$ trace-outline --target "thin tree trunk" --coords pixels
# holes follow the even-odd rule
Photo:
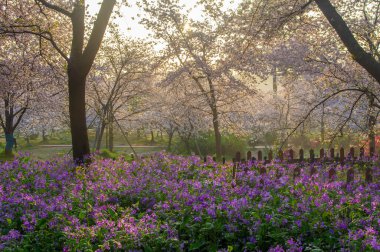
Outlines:
[[[113,119],[110,115],[109,121],[110,119],[109,123],[108,128],[109,126],[108,136],[109,140],[108,141],[108,147],[109,151],[113,152],[114,146],[114,132],[113,123]]]
[[[321,125],[321,143],[323,144],[325,140],[325,123],[324,119],[325,111],[325,106],[323,102],[322,106],[322,110]]]
[[[219,121],[218,114],[216,109],[213,109],[213,125],[215,137],[216,156],[217,161],[218,160],[221,160],[222,154],[222,142],[220,130],[219,125]]]
[[[46,129],[43,129],[42,132],[42,139],[43,143],[49,142],[48,141],[46,134]]]
[[[374,156],[374,155],[376,152],[376,138],[375,129],[376,121],[377,121],[373,105],[374,101],[374,97],[371,95],[369,98],[369,119],[368,123],[369,133],[368,133],[370,152],[370,156]]]
[[[170,151],[171,149],[172,144],[172,140],[174,133],[175,132],[170,132],[168,135],[169,141],[168,139],[168,143],[167,150]]]
[[[151,144],[153,144],[155,142],[154,137],[154,133],[151,129]]]
[[[100,126],[98,138],[97,137],[96,150],[99,151],[100,151],[101,147],[102,140],[103,138],[104,132],[106,125],[104,122],[105,121],[102,121]]]

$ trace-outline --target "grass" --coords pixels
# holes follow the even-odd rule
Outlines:
[[[45,160],[56,157],[61,157],[67,155],[71,155],[72,153],[71,147],[67,146],[57,146],[55,147],[43,145],[71,145],[71,136],[69,131],[63,131],[61,132],[56,132],[48,136],[47,141],[43,141],[42,137],[35,137],[29,140],[29,144],[23,137],[16,135],[18,146],[13,152],[25,152],[30,153],[33,158],[38,159]],[[161,137],[156,135],[156,131],[154,137],[155,142],[151,142],[150,134],[143,134],[139,137],[135,134],[129,134],[128,139],[134,147],[135,151],[139,154],[148,154],[166,149],[162,147],[167,145],[168,140],[165,134]],[[124,146],[122,147],[114,147],[114,155],[118,155],[129,156],[133,153],[132,149],[128,146],[127,142],[121,133],[115,130],[114,142],[114,146]],[[89,130],[89,135],[90,145],[92,148],[95,138],[95,130]],[[4,153],[0,153],[0,161],[12,160],[15,157],[5,157]],[[5,139],[0,134],[0,150],[4,149]],[[105,144],[106,140],[104,136],[102,149],[105,149]],[[145,147],[137,147],[140,145]]]

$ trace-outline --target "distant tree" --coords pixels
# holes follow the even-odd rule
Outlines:
[[[247,101],[246,97],[255,95],[254,78],[249,85],[238,77],[240,72],[253,71],[252,65],[246,68],[246,58],[240,57],[242,55],[241,44],[242,40],[234,33],[233,26],[234,20],[227,16],[217,17],[210,13],[205,12],[204,20],[193,20],[180,3],[175,0],[168,1],[158,0],[153,2],[149,1],[143,1],[143,7],[146,14],[141,22],[153,31],[156,39],[165,45],[162,57],[164,68],[163,80],[160,85],[176,87],[177,92],[183,91],[186,95],[186,103],[190,100],[198,102],[191,102],[200,111],[207,110],[211,118],[215,139],[216,158],[220,161],[222,154],[222,117],[231,110],[238,111],[242,108],[238,104]]]
[[[0,98],[2,103],[0,106],[2,112],[0,114],[0,124],[4,132],[6,140],[5,153],[10,156],[15,143],[15,138],[14,134],[29,109],[36,107],[38,103],[45,102],[44,96],[49,92],[53,93],[57,88],[54,76],[54,71],[40,56],[38,52],[34,47],[35,45],[29,41],[31,35],[26,35],[11,39],[2,39],[0,46]]]

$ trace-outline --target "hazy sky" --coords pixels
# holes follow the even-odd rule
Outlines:
[[[131,0],[127,2],[129,3],[130,7],[123,7],[121,11],[123,16],[116,21],[119,25],[122,33],[126,36],[134,38],[138,38],[143,39],[148,37],[149,31],[145,29],[143,25],[139,24],[138,14],[140,14],[143,12],[136,6],[136,0]],[[190,13],[192,19],[201,19],[202,13],[200,8],[194,8],[196,4],[197,0],[180,0],[180,2],[188,8],[193,8]],[[98,12],[100,5],[96,4],[100,1],[98,0],[86,0],[89,5],[89,11],[91,14],[95,14]],[[272,91],[272,80],[271,78],[259,85],[259,88],[264,91]],[[240,0],[226,0],[226,6],[234,8]],[[162,49],[159,45],[155,45],[157,50]]]
[[[138,14],[141,14],[142,12],[136,5],[137,0],[129,0],[128,3],[131,7],[123,7],[121,11],[123,16],[117,20],[122,32],[127,36],[138,38],[145,38],[149,35],[149,31],[146,30],[143,25],[140,25],[139,22]],[[190,15],[192,19],[201,19],[202,11],[200,7],[195,7],[197,0],[180,0],[180,3],[186,6],[186,8],[191,9]],[[99,0],[86,0],[89,5],[89,10],[91,14],[95,14],[98,12],[100,5],[98,4]],[[231,7],[235,7],[240,0],[226,0],[226,6]]]

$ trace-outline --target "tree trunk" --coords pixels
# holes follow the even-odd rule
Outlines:
[[[376,117],[372,115],[370,115],[369,120],[369,136],[368,134],[369,139],[370,155],[370,156],[374,156],[376,149],[375,132]]]
[[[113,152],[114,144],[114,136],[113,121],[111,117],[110,119],[109,125],[108,128],[109,126],[108,136],[109,140],[108,141],[108,147],[109,151]]]
[[[175,132],[170,132],[168,135],[168,139],[169,137],[168,142],[167,150],[170,151],[171,149],[172,144],[172,140],[174,133]]]
[[[85,94],[86,76],[80,75],[78,69],[74,69],[69,66],[68,71],[69,101],[70,123],[71,133],[72,137],[73,155],[74,161],[78,164],[84,164],[90,153],[86,119]]]
[[[151,131],[151,144],[153,144],[155,142],[154,137],[154,133],[155,132]]]
[[[325,106],[323,102],[322,106],[322,110],[321,123],[321,143],[323,146],[325,139],[325,123],[324,119],[325,111]]]
[[[137,139],[140,139],[141,138],[141,134],[140,129],[137,129]]]
[[[6,140],[5,153],[6,156],[11,156],[12,154],[13,149],[15,141],[14,143],[14,136],[13,132],[6,132],[5,136]]]
[[[46,134],[46,129],[43,129],[42,132],[42,139],[43,143],[49,142],[48,141]]]
[[[216,158],[218,161],[221,160],[222,154],[222,142],[221,135],[219,127],[219,123],[218,114],[216,109],[213,109],[213,125],[215,137],[216,156]]]
[[[99,133],[98,138],[97,136],[96,150],[99,151],[100,151],[101,147],[102,140],[103,138],[104,132],[106,125],[104,122],[105,121],[102,121],[100,126]]]
[[[374,96],[372,95],[370,96],[369,97],[369,108],[368,115],[369,113],[368,127],[369,131],[368,133],[369,143],[370,155],[371,157],[375,155],[376,147],[376,143],[375,139],[376,139],[375,129],[376,121],[377,121],[376,114],[374,110],[373,103],[374,105]]]

